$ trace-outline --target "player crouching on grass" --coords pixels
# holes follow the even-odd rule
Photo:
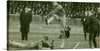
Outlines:
[[[64,30],[65,32],[65,38],[70,38],[70,34],[71,28],[68,26],[66,26]]]
[[[21,42],[9,41],[8,44],[9,47],[22,48],[35,49],[53,49],[55,47],[53,45],[54,41],[53,39],[51,43],[48,42],[48,37],[46,36],[44,36],[43,40],[40,40],[36,42],[27,42],[29,41],[25,42]]]
[[[59,39],[61,39],[63,34],[64,34],[65,38],[64,36],[65,40],[66,38],[70,38],[70,34],[71,28],[69,26],[65,26],[64,31],[63,30],[59,31],[61,32],[61,36],[60,34]]]

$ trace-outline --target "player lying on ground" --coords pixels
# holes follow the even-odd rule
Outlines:
[[[10,41],[9,40],[8,46],[11,47],[19,48],[23,48],[36,49],[53,49],[54,48],[53,45],[54,41],[53,39],[51,43],[48,42],[48,37],[46,36],[45,35],[43,40],[40,40],[36,42],[27,42],[29,41],[25,42],[20,42],[12,41],[14,42]]]

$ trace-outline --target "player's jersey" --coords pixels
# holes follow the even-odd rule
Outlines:
[[[40,40],[36,42],[14,42],[16,41],[12,42],[9,42],[9,46],[19,48],[26,48],[37,49],[41,49],[42,47],[49,48],[52,46],[46,41],[44,40]]]
[[[52,46],[46,41],[44,40],[40,40],[37,42],[36,43],[34,46],[35,49],[40,49],[42,47],[48,48]]]
[[[56,14],[61,17],[65,15],[65,11],[61,5],[58,5],[55,10],[55,14]]]
[[[56,14],[57,16],[62,17],[66,14],[65,11],[61,5],[57,5],[53,11],[49,13],[49,15]]]

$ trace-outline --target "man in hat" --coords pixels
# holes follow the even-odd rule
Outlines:
[[[55,9],[51,11],[53,12],[51,12],[46,16],[47,18],[46,19],[46,23],[47,25],[53,21],[55,19],[59,20],[60,28],[61,31],[64,31],[64,29],[66,25],[66,14],[64,9],[61,5],[56,2],[54,2],[52,3],[55,8]],[[64,46],[64,41],[65,33],[62,34],[61,32],[62,35],[62,39],[61,48],[65,47]]]
[[[30,24],[32,20],[32,13],[31,8],[27,7],[25,7],[20,14],[20,19],[19,17],[20,22],[20,25],[21,37],[22,40],[28,40],[28,36],[30,25]]]
[[[84,28],[87,29],[88,27],[89,37],[89,44],[90,48],[94,48],[93,47],[97,48],[97,44],[96,40],[97,34],[99,30],[99,22],[98,21],[91,11],[88,11],[87,14],[88,15],[85,19]]]

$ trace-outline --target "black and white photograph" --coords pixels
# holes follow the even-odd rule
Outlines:
[[[64,50],[73,49],[100,49],[100,2],[81,2],[59,1],[38,1],[30,0],[32,1],[25,0],[21,1],[17,0],[8,0],[7,3],[7,50],[40,50],[56,50],[60,49],[61,50],[66,49]]]

